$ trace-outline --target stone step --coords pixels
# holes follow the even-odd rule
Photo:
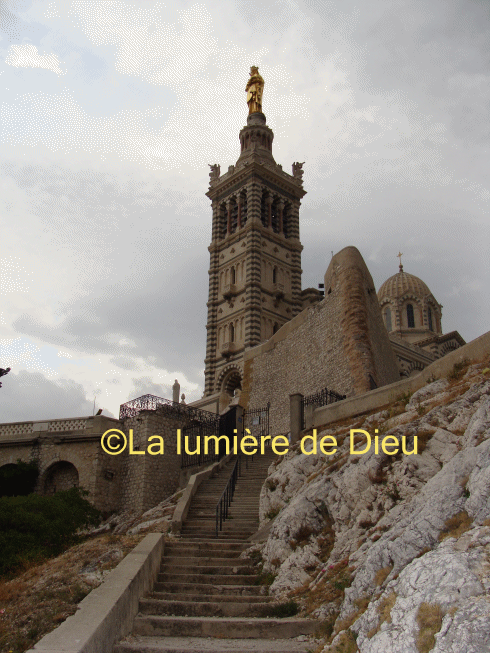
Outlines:
[[[259,522],[258,518],[254,519],[249,519],[231,518],[229,517],[224,520],[229,527],[239,528],[241,530],[253,529],[257,530]],[[185,527],[187,529],[195,528],[211,527],[216,524],[216,519],[215,517],[211,519],[206,517],[195,517],[185,521]]]
[[[193,541],[189,539],[181,539],[175,540],[170,543],[165,545],[165,554],[172,554],[176,551],[185,551],[189,553],[192,551],[203,552],[207,555],[207,551],[218,551],[228,556],[236,553],[237,555],[250,545],[244,542],[230,543],[220,543],[216,538],[210,542],[206,542],[200,539]]]
[[[316,621],[296,618],[272,619],[233,617],[183,617],[145,615],[137,616],[134,623],[133,634],[147,636],[186,637],[205,637],[232,639],[267,639],[290,638],[313,633],[317,626]]]
[[[150,594],[148,598],[150,598],[167,601],[180,601],[213,602],[224,602],[231,601],[237,603],[269,603],[273,601],[273,597],[263,594],[256,593],[255,595],[251,594],[246,595],[238,594],[235,587],[231,586],[220,586],[220,592],[213,593],[196,593],[193,586],[186,587],[186,589],[172,592],[168,591],[155,591]],[[209,586],[201,588],[209,590]],[[257,585],[257,590],[262,589]],[[251,589],[250,586],[245,589]]]
[[[181,556],[171,555],[163,557],[162,562],[162,567],[169,567],[171,568],[175,566],[200,567],[228,567],[233,568],[239,566],[245,566],[250,567],[250,560],[247,558],[243,558],[235,557],[231,558],[204,556]]]
[[[216,595],[240,597],[263,597],[264,586],[254,585],[231,585],[209,584],[190,583],[180,582],[169,582],[165,581],[164,583],[156,582],[153,590],[158,593],[188,593],[198,595]]]
[[[229,574],[213,574],[189,573],[174,573],[166,572],[164,573],[159,573],[157,579],[158,583],[194,583],[202,585],[252,585],[256,582],[257,574],[239,574],[235,575]]]
[[[229,522],[224,522],[223,528],[219,533],[218,537],[225,540],[230,539],[234,541],[241,541],[245,540],[256,532],[257,528],[245,530],[234,528],[231,526]],[[198,527],[186,527],[182,529],[182,534],[194,537],[199,536],[203,538],[209,538],[216,537],[214,526],[214,524],[209,524]]]
[[[151,637],[129,636],[126,641],[117,645],[114,649],[114,653],[307,653],[312,650],[312,645],[298,640],[280,639],[273,640],[267,639],[255,639],[251,640],[243,639],[217,639],[188,637],[184,639],[180,637]]]
[[[214,566],[212,565],[203,565],[167,564],[164,557],[161,567],[160,573],[165,574],[169,573],[176,574],[191,574],[214,575],[219,576],[228,574],[233,576],[252,575],[255,573],[255,569],[245,561],[240,561],[241,564],[237,562],[235,566],[223,565]]]
[[[202,617],[265,617],[270,616],[273,606],[266,602],[235,602],[231,599],[224,602],[213,601],[171,600],[164,600],[152,598],[140,599],[139,610],[140,614],[153,615],[193,616]]]

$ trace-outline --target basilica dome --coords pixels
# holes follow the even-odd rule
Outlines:
[[[427,285],[419,277],[403,271],[403,265],[400,264],[398,273],[386,280],[381,286],[377,294],[385,325],[389,333],[396,333],[397,336],[414,344],[425,340],[432,334],[441,334],[441,312],[442,306],[437,302]]]
[[[402,265],[402,270],[385,281],[381,286],[377,294],[380,302],[386,297],[393,299],[397,299],[408,293],[422,300],[426,297],[432,294],[427,285],[418,277],[409,273],[404,272]]]

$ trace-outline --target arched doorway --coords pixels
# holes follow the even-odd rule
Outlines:
[[[45,495],[52,495],[59,491],[64,491],[79,486],[79,475],[77,469],[72,463],[65,461],[59,461],[50,466],[45,475],[44,485],[43,490]]]

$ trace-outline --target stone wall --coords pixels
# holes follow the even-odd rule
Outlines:
[[[164,441],[164,455],[140,454],[129,455],[125,459],[125,468],[123,474],[123,492],[121,498],[121,508],[142,511],[149,509],[179,489],[181,469],[181,456],[177,454],[177,430],[183,428],[187,423],[188,418],[182,415],[174,415],[170,412],[159,409],[143,411],[136,416],[125,420],[123,430],[129,436],[129,429],[133,429],[134,450],[140,450],[147,451],[148,445],[156,445],[157,440],[148,441],[154,435],[161,436]],[[153,451],[157,450],[156,446]]]
[[[358,250],[349,246],[333,257],[325,276],[325,298],[317,304],[308,308],[282,327],[271,339],[245,353],[243,390],[240,403],[246,408],[264,406],[270,401],[270,431],[272,435],[289,432],[289,395],[294,393],[311,394],[325,387],[350,396],[366,392],[374,383],[377,387],[399,380],[398,366],[381,315],[371,276]]]
[[[121,428],[121,423],[117,420],[103,416],[96,416],[63,420],[36,421],[0,424],[0,467],[7,464],[15,463],[19,460],[26,462],[33,460],[38,462],[40,472],[36,489],[41,494],[49,494],[55,490],[66,489],[71,486],[79,486],[89,492],[88,498],[99,510],[110,512],[119,508],[123,462],[118,457],[105,454],[101,449],[100,440],[103,433],[110,428]]]

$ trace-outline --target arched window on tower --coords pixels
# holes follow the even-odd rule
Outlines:
[[[291,237],[290,236],[290,225],[291,205],[288,203],[286,203],[283,210],[283,230],[285,238]]]
[[[229,332],[230,336],[230,342],[235,342],[235,329],[233,323],[232,325],[231,323]]]
[[[429,330],[433,331],[433,326],[432,313],[431,308],[428,308],[428,324]]]
[[[406,308],[407,316],[407,324],[409,328],[414,328],[415,326],[414,313],[413,305],[411,304],[407,304]]]
[[[271,211],[271,216],[272,228],[275,233],[279,233],[279,210],[277,205],[278,201],[276,197],[273,202],[272,204]]]
[[[277,283],[277,267],[275,267],[273,268],[272,277],[272,281],[274,284]]]
[[[232,284],[236,284],[236,273],[235,268],[236,267],[232,266],[230,272],[230,283]]]
[[[267,195],[265,190],[262,194],[261,201],[261,221],[263,226],[267,227],[268,225],[268,205],[266,201],[266,197]]]
[[[388,332],[392,332],[392,325],[391,310],[388,306],[385,310],[385,325]]]
[[[276,321],[273,326],[273,335],[278,331],[279,327]]]

